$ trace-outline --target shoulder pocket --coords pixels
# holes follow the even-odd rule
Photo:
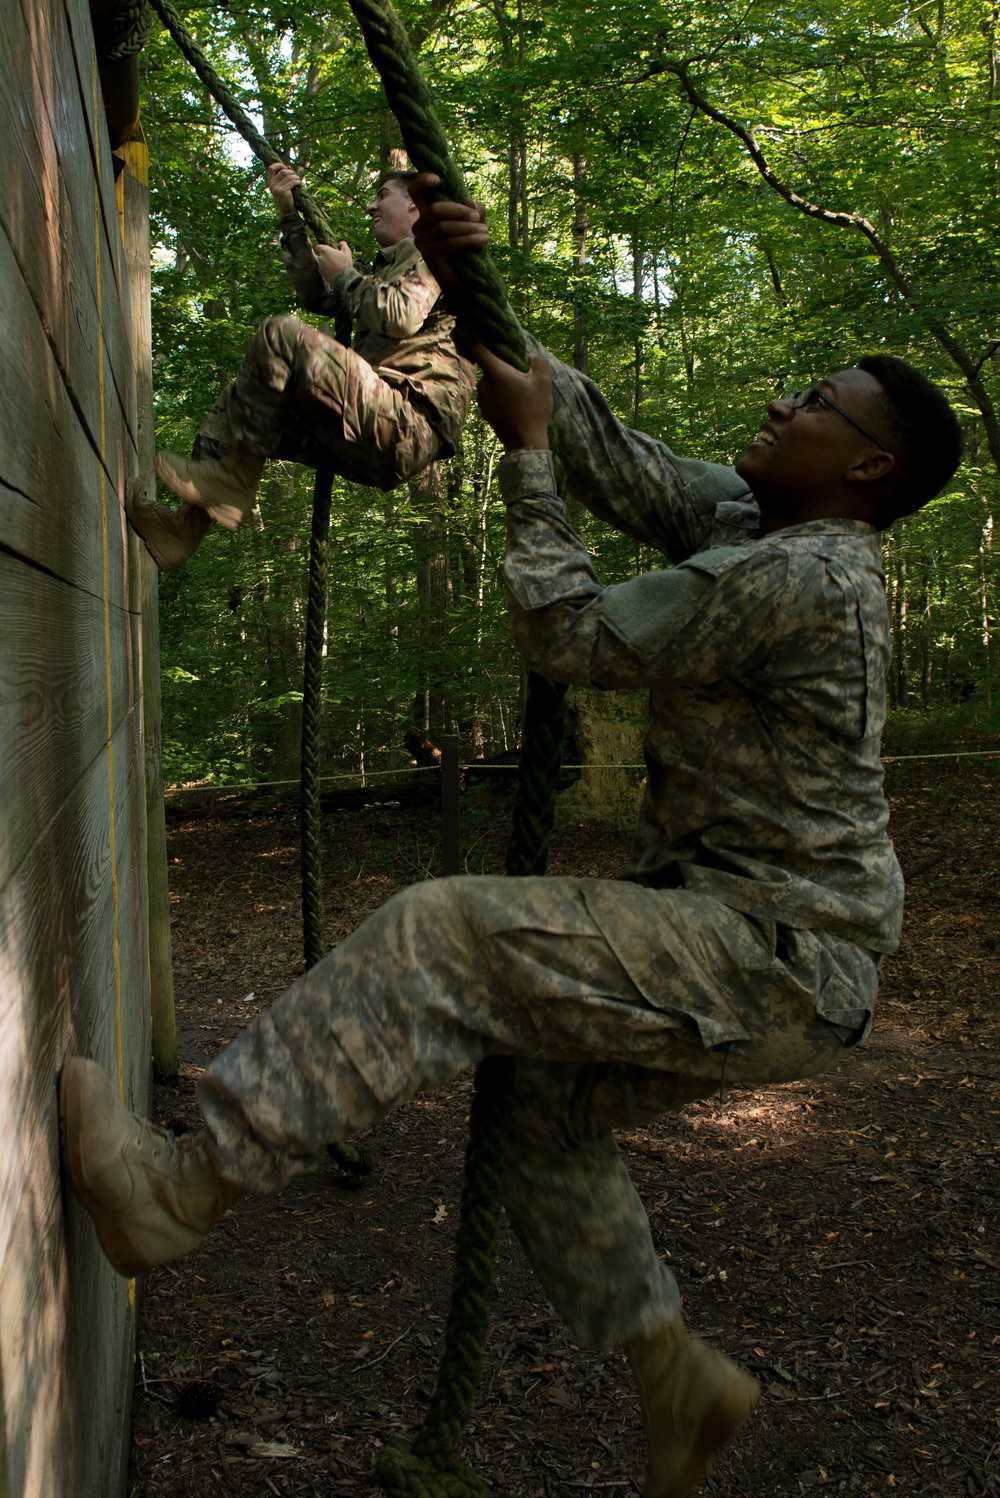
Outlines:
[[[856,683],[857,714],[853,715],[858,739],[881,733],[886,718],[886,675],[889,662],[888,621],[884,594],[875,587],[859,587],[854,579],[836,563],[828,562],[829,571],[841,590],[844,606],[845,627],[844,684]]]
[[[607,587],[602,598],[603,619],[619,638],[647,660],[663,649],[665,641],[682,629],[712,592],[714,584],[710,578],[690,569],[686,564],[675,568],[642,573],[625,583]]]

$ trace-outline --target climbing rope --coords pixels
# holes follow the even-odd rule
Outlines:
[[[487,1491],[482,1481],[454,1459],[457,1443],[470,1415],[480,1374],[495,1280],[494,1265],[501,1205],[500,1186],[513,1098],[515,1067],[510,1059],[490,1058],[477,1068],[475,1100],[471,1114],[451,1299],[436,1387],[425,1420],[409,1448],[398,1442],[386,1443],[377,1463],[374,1477],[385,1492],[397,1498],[479,1498]],[[461,175],[453,162],[426,85],[412,55],[405,29],[388,0],[349,0],[415,169],[436,173],[442,181],[434,196],[463,201],[468,195]],[[564,687],[531,672],[526,701],[519,772],[506,865],[510,875],[541,874],[545,872],[562,748]],[[446,305],[459,320],[472,326],[485,346],[518,369],[529,368],[523,332],[508,303],[503,282],[487,249],[466,251],[454,264],[460,287],[445,292]]]
[[[457,1444],[470,1415],[480,1374],[495,1280],[494,1266],[501,1206],[500,1187],[514,1092],[515,1063],[508,1058],[490,1058],[478,1066],[469,1130],[450,1308],[435,1390],[424,1421],[411,1444],[388,1442],[380,1454],[374,1477],[384,1491],[399,1498],[484,1498],[485,1484],[454,1458]],[[467,193],[399,19],[388,0],[349,0],[414,166],[442,178],[434,196],[464,201]],[[520,763],[506,867],[511,876],[545,872],[561,755],[565,688],[531,672],[527,691]],[[318,753],[306,755],[307,740],[315,751],[313,718],[318,732],[320,671],[330,490],[318,473],[311,549],[307,656],[303,710],[303,896],[312,913],[305,937],[306,963],[315,962],[323,950],[319,865]],[[529,368],[524,337],[488,249],[466,251],[455,265],[459,286],[445,292],[446,305],[489,349],[519,370]],[[166,0],[150,0],[174,39],[220,106],[263,162],[278,159],[202,54]],[[333,239],[320,211],[301,189],[296,189],[296,206],[322,243]],[[316,871],[306,891],[307,846]]]
[[[414,59],[403,24],[388,0],[349,0],[361,28],[369,55],[381,78],[387,99],[397,120],[410,161],[417,170],[436,173],[442,180],[431,199],[445,198],[462,202],[468,195],[461,173],[451,159],[445,134],[435,114],[429,90]],[[474,327],[479,338],[496,355],[522,371],[529,368],[523,332],[508,303],[503,281],[487,248],[467,250],[454,268],[461,282],[457,290],[445,290],[445,303],[455,316]]]
[[[120,62],[128,57],[139,55],[146,43],[152,26],[152,13],[148,0],[130,0],[118,10],[106,14],[93,16],[93,24],[95,47],[99,64],[103,66]]]
[[[320,759],[323,642],[327,603],[327,562],[333,476],[332,468],[317,470],[311,528],[304,654],[300,777],[301,804],[300,831],[304,962],[308,970],[326,953],[321,871]]]
[[[476,1070],[474,1102],[471,1110],[450,1303],[435,1390],[422,1425],[410,1446],[394,1440],[382,1447],[374,1477],[386,1493],[403,1498],[484,1498],[486,1484],[454,1458],[455,1449],[472,1412],[495,1287],[495,1264],[501,1202],[501,1183],[513,1098],[516,1063],[510,1058],[496,1057],[483,1061]],[[507,875],[517,876],[545,874],[564,734],[564,686],[532,672],[529,676],[522,732],[522,746],[506,862]]]
[[[212,96],[260,161],[267,167],[283,160],[266,139],[256,128],[226,83],[215,70],[167,0],[148,0],[176,44]],[[293,198],[297,210],[318,242],[322,244],[335,244],[337,239],[321,206],[313,196],[300,186],[293,189]]]
[[[322,655],[327,593],[327,554],[333,472],[326,466],[317,468],[314,492],[308,577],[307,613],[304,649],[300,783],[301,807],[301,852],[304,956],[307,968],[315,964],[326,952],[323,926],[322,877],[320,838],[321,819],[319,795],[320,734],[322,699]],[[254,125],[230,89],[206,57],[167,0],[150,0],[171,37],[215,100],[265,167],[282,159]],[[319,243],[335,243],[335,235],[319,203],[299,185],[292,190],[296,208]],[[350,345],[353,327],[346,310],[336,319],[335,332],[340,342]]]

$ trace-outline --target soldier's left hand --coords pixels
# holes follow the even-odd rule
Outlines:
[[[426,193],[440,184],[440,178],[432,173],[421,173],[409,186],[409,194],[420,210],[414,226],[414,238],[417,249],[429,266],[440,286],[447,288],[457,285],[458,280],[452,264],[453,257],[468,249],[484,247],[490,241],[483,205],[469,198],[463,203],[445,200],[428,203]]]
[[[316,245],[315,252],[321,274],[326,285],[330,286],[342,272],[353,267],[353,255],[346,241],[341,240],[337,247],[329,245]]]

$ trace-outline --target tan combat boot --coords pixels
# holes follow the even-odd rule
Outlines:
[[[727,1357],[687,1334],[680,1317],[652,1336],[632,1343],[626,1350],[639,1393],[649,1454],[641,1498],[683,1498],[711,1472],[719,1452],[731,1441],[750,1414],[759,1397],[759,1384]]]
[[[221,460],[186,460],[168,451],[157,453],[156,470],[160,477],[179,498],[199,507],[226,529],[235,530],[255,503],[257,490],[266,459],[235,444]]]
[[[64,1063],[60,1078],[60,1123],[65,1166],[75,1194],[93,1218],[99,1242],[115,1270],[128,1277],[185,1254],[197,1246],[243,1191],[217,1174],[208,1153],[205,1134],[178,1136],[133,1115],[120,1101],[110,1078],[97,1063],[75,1056]]]
[[[213,520],[204,509],[186,503],[174,511],[149,499],[145,482],[133,479],[126,489],[125,510],[130,526],[138,534],[156,565],[161,571],[170,572],[181,566],[195,553]]]

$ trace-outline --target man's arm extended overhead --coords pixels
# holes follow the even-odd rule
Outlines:
[[[579,372],[563,364],[527,334],[529,352],[545,356],[554,390],[552,421],[559,440],[559,455],[569,495],[604,520],[678,562],[707,544],[721,503],[732,502],[727,518],[736,534],[754,535],[759,516],[746,486],[729,466],[677,458],[665,444],[641,432],[629,429],[616,417],[595,385]],[[489,237],[481,204],[441,201],[428,205],[423,190],[437,184],[438,178],[426,174],[410,184],[410,194],[421,209],[414,231],[416,244],[442,286],[458,285],[454,262],[466,249],[486,246]]]
[[[505,571],[512,628],[517,645],[532,667],[559,681],[606,688],[651,687],[662,684],[708,683],[751,669],[763,660],[771,644],[783,594],[787,564],[783,554],[762,544],[703,552],[674,569],[646,572],[622,584],[602,587],[582,539],[570,525],[557,490],[547,435],[554,397],[547,360],[536,354],[526,375],[517,372],[480,346],[475,353],[484,371],[478,393],[480,408],[507,450],[498,474],[509,517]]]
[[[748,671],[763,662],[774,638],[787,572],[787,558],[764,545],[703,552],[673,569],[644,572],[624,583],[605,587],[599,581],[584,543],[568,522],[555,482],[550,453],[521,448],[505,455],[497,474],[507,509],[507,546],[505,570],[512,634],[529,665],[551,678],[573,684],[606,688],[646,688],[674,684],[707,684]]]

